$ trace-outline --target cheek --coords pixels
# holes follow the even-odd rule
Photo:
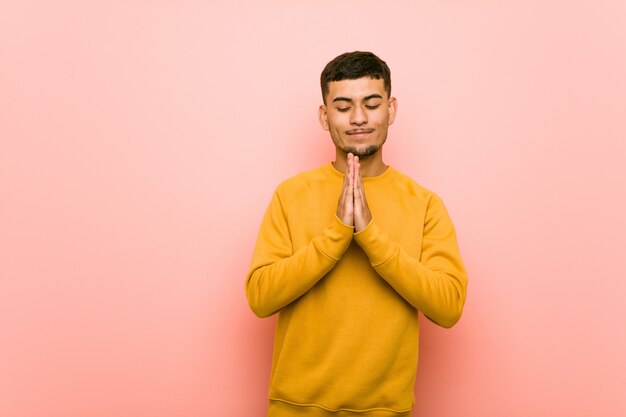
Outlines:
[[[339,132],[343,130],[342,127],[341,123],[337,120],[335,119],[331,121],[329,119],[329,130],[332,131]]]
[[[336,129],[330,130],[331,136],[334,142],[338,142],[342,140],[340,131]]]
[[[379,114],[375,119],[375,123],[380,126],[383,127],[387,125],[389,121],[389,119],[388,114]]]

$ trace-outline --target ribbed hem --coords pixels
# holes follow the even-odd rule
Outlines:
[[[411,417],[411,410],[398,412],[391,410],[379,408],[360,411],[358,410],[329,410],[320,406],[314,405],[298,405],[279,400],[269,400],[268,417]]]

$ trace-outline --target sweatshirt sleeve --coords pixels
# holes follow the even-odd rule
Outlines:
[[[345,225],[335,216],[331,224],[318,236],[314,238],[305,246],[293,251],[289,227],[279,195],[275,193],[262,222],[253,256],[251,268],[246,278],[245,287],[247,298],[252,311],[259,317],[267,317],[277,312],[310,290],[325,274],[331,270],[347,249],[353,237],[353,227]]]
[[[355,234],[355,239],[368,256],[371,264],[382,278],[386,280],[405,300],[418,310],[423,312],[430,320],[443,327],[452,327],[460,318],[466,297],[467,275],[459,253],[454,227],[442,202],[437,196],[433,195],[429,201],[425,217],[423,234],[421,260],[411,256],[398,244],[390,240],[388,236],[380,230],[374,218],[365,229]]]

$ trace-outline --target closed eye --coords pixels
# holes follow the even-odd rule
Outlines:
[[[366,105],[365,107],[368,109],[373,110],[379,107],[380,105],[381,104],[378,104],[374,105]]]
[[[350,108],[351,107],[346,107],[344,108],[336,108],[337,111],[342,112],[347,112]]]

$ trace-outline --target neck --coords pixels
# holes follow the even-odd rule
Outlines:
[[[382,149],[380,149],[375,154],[363,159],[359,159],[361,176],[364,178],[378,176],[385,172],[387,165],[383,162],[382,155]],[[345,174],[347,170],[347,154],[337,148],[335,161],[333,163],[334,168]]]

